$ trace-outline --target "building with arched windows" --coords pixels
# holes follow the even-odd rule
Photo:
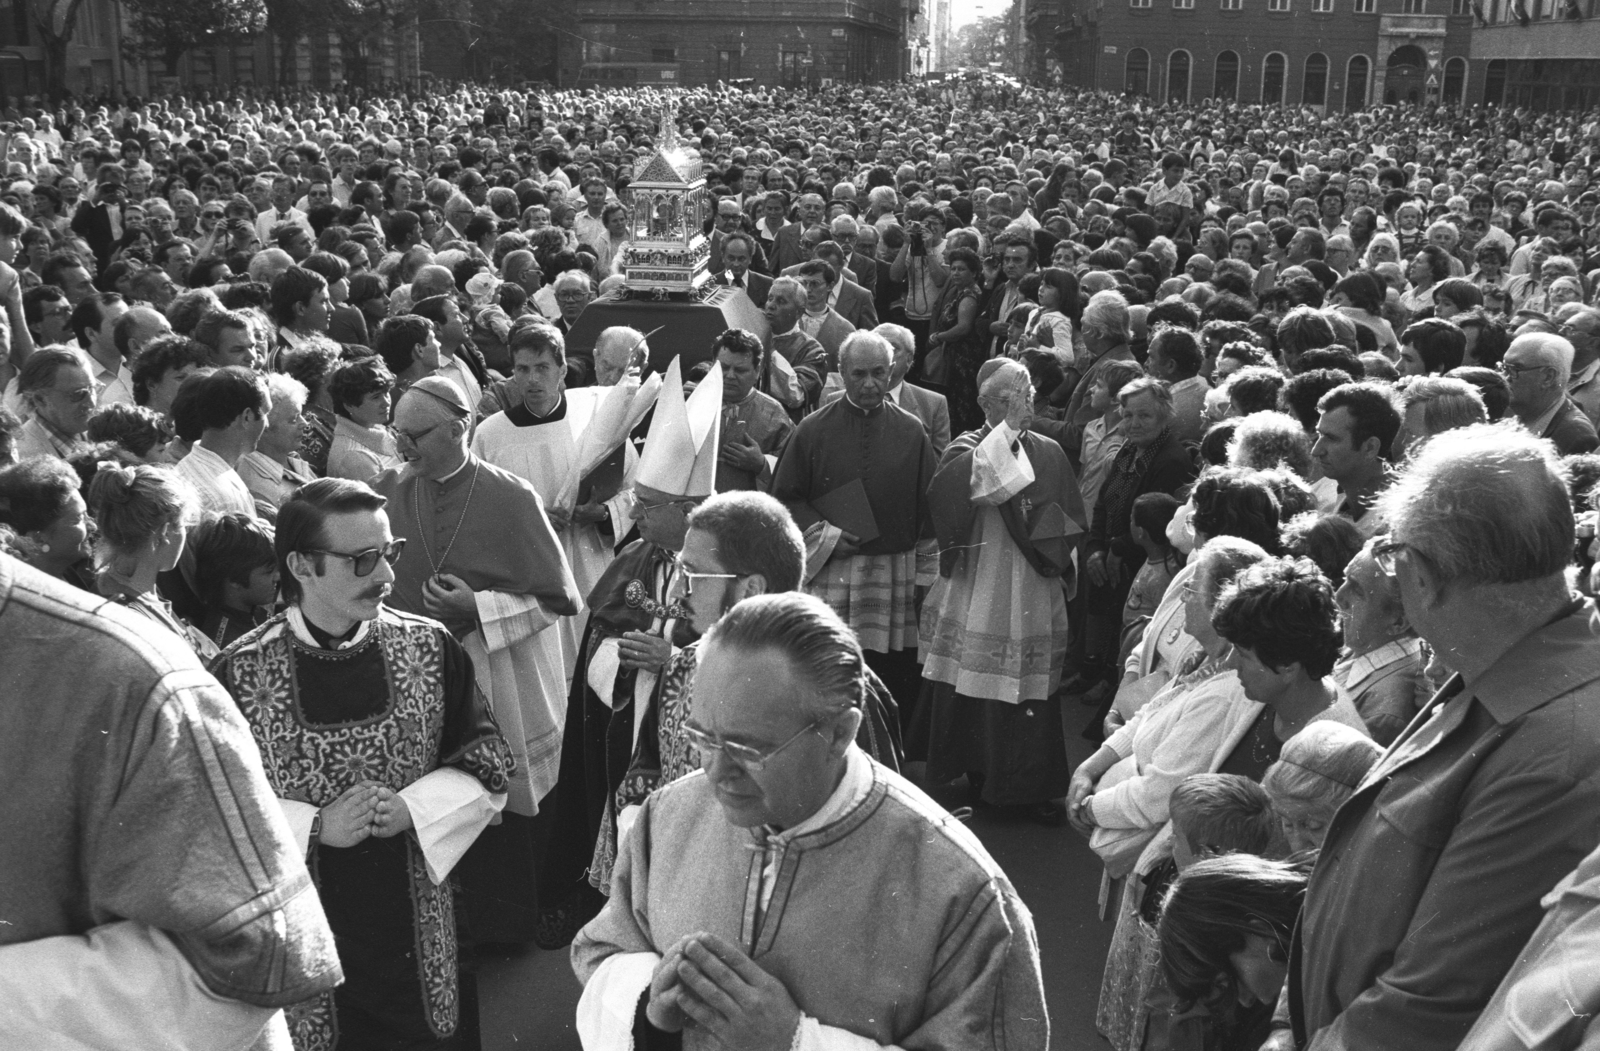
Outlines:
[[[1063,0],[1054,39],[1066,84],[1126,93],[1158,100],[1196,103],[1210,99],[1311,107],[1327,111],[1349,111],[1380,102],[1480,101],[1486,74],[1470,62],[1473,0]]]

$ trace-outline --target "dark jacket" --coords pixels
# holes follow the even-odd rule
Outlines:
[[[1600,652],[1588,625],[1593,606],[1575,601],[1558,619],[1514,645],[1469,688],[1456,676],[1432,699],[1336,813],[1311,878],[1291,954],[1288,984],[1296,1037],[1311,1051],[1365,1048],[1454,1051],[1543,918],[1540,900],[1600,842]]]
[[[1133,498],[1151,492],[1174,493],[1195,478],[1196,468],[1189,450],[1169,433],[1141,476]],[[1097,500],[1087,548],[1090,553],[1101,552],[1113,553],[1134,565],[1142,563],[1144,550],[1130,539],[1129,522],[1125,515],[1115,522],[1108,520],[1106,500]],[[1045,428],[1034,428],[1041,435],[1055,437]],[[1131,441],[1124,448],[1133,448]]]
[[[758,308],[764,308],[773,279],[752,269],[744,274],[744,291]],[[720,286],[728,287],[733,284],[728,279],[728,271],[722,270],[713,274],[713,283]]]
[[[1562,456],[1596,451],[1600,446],[1600,439],[1594,426],[1580,408],[1568,396],[1563,396],[1563,402],[1542,436],[1552,441]]]

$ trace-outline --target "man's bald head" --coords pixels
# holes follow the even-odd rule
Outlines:
[[[648,354],[648,348],[644,334],[631,327],[623,326],[611,326],[602,331],[597,340],[594,349],[596,384],[600,386],[612,386],[625,376],[636,351],[642,349]]]
[[[411,283],[412,302],[420,302],[425,299],[435,296],[452,294],[455,290],[454,277],[449,269],[441,265],[430,263],[419,268]]]

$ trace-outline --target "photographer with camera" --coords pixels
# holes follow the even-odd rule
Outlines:
[[[916,355],[910,375],[915,379],[923,379],[923,365],[930,348],[928,337],[940,291],[948,279],[948,271],[944,262],[943,242],[947,221],[938,211],[914,201],[907,207],[906,240],[890,267],[890,280],[906,283],[904,306],[905,326],[912,331],[916,340]]]

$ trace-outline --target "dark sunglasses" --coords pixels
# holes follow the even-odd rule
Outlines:
[[[309,549],[305,553],[336,557],[351,562],[354,575],[358,577],[367,577],[373,573],[380,557],[393,566],[398,562],[406,543],[405,538],[397,538],[385,546],[367,549],[360,552],[350,553],[319,549]]]

